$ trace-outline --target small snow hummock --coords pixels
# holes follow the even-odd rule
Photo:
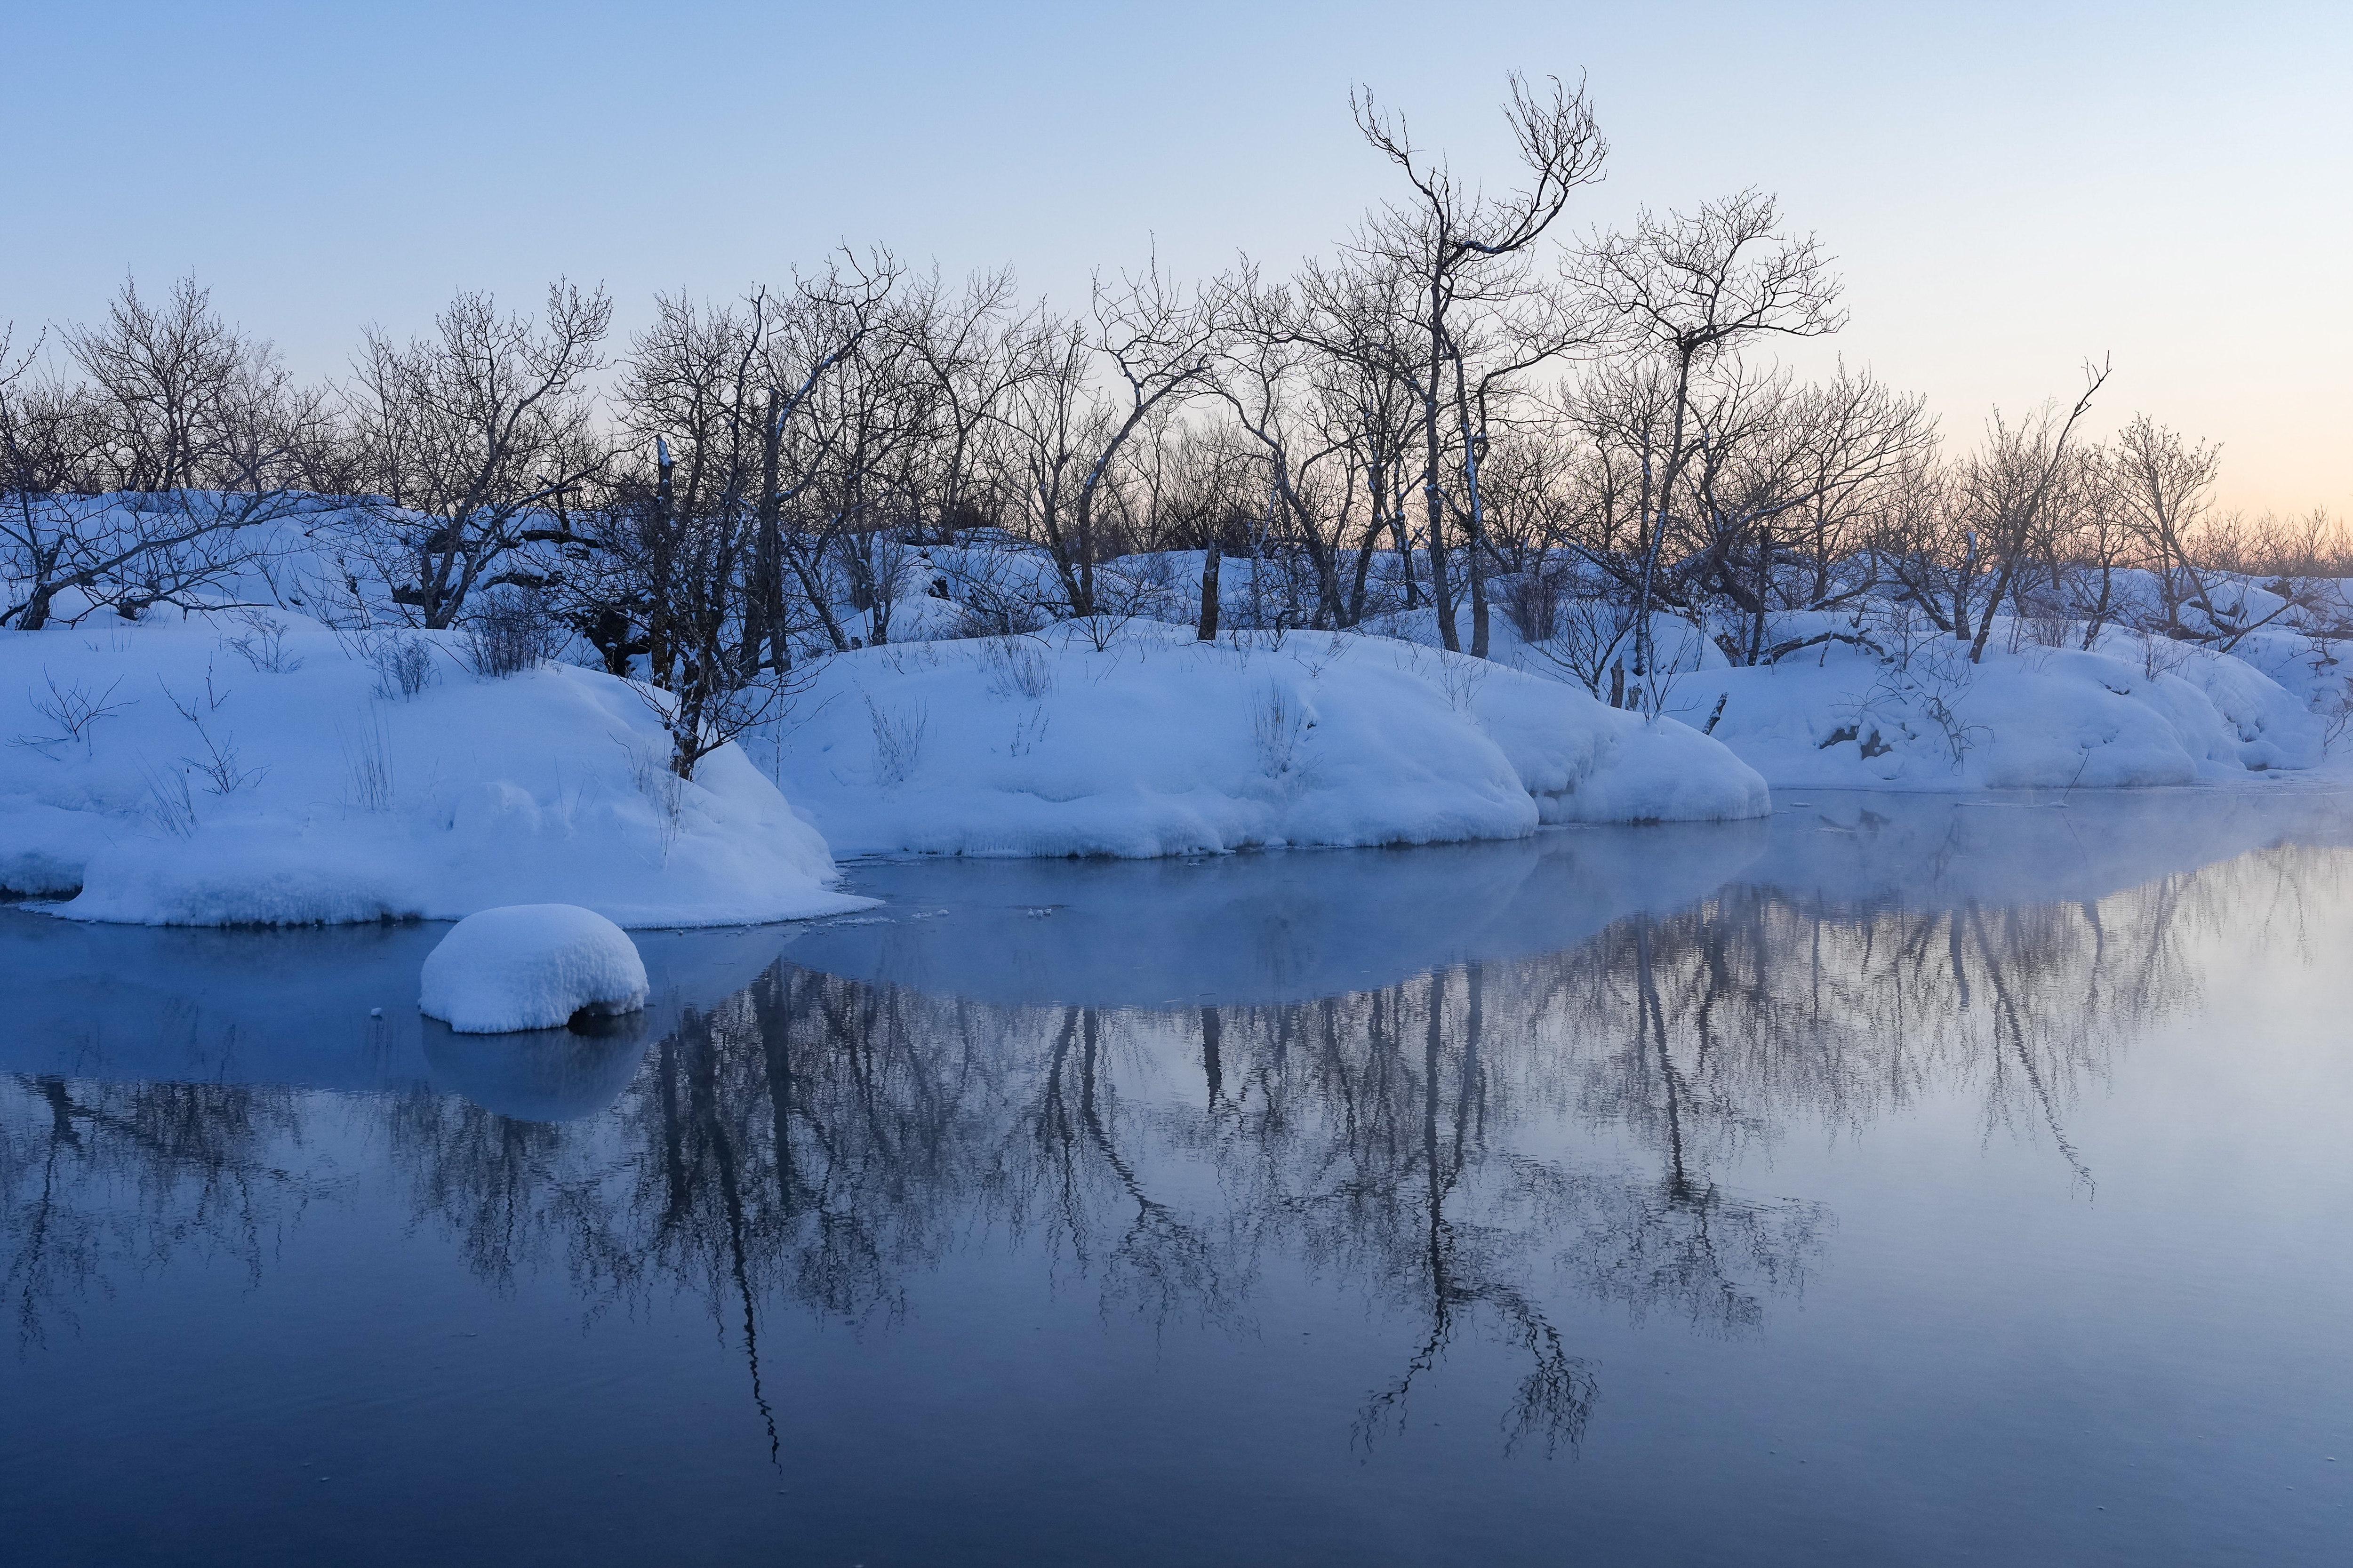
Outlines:
[[[613,1016],[642,1010],[649,995],[647,972],[636,946],[622,928],[592,910],[565,903],[503,906],[479,911],[459,921],[422,963],[419,1010],[463,1034],[485,1034],[564,1026],[577,1016]]]

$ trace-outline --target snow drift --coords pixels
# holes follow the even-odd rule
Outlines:
[[[1259,847],[1412,844],[1517,837],[1546,823],[1729,820],[1766,815],[1770,802],[1763,780],[1720,745],[1672,720],[1647,722],[1561,684],[1388,639],[1324,632],[1198,644],[1188,628],[1140,621],[1111,632],[1068,624],[1036,637],[892,645],[828,660],[787,720],[748,745],[839,853],[1153,857]]]
[[[2277,771],[2316,768],[2323,762],[2323,722],[2270,677],[2241,658],[2168,642],[2154,658],[2129,636],[2115,633],[2093,650],[2026,647],[2013,652],[1992,648],[1978,665],[1948,638],[1895,660],[1849,645],[1828,643],[1772,666],[1703,668],[1678,678],[1670,707],[1689,716],[1721,711],[1714,733],[1778,787],[2099,788],[2224,783]]]
[[[407,918],[458,919],[492,906],[534,902],[577,903],[628,927],[729,924],[806,918],[864,905],[832,889],[838,875],[823,841],[735,748],[706,757],[691,784],[670,778],[659,719],[634,688],[602,673],[548,663],[500,680],[472,675],[451,637],[411,634],[432,679],[410,699],[382,695],[379,671],[316,622],[285,613],[266,619],[197,613],[182,619],[0,634],[0,890],[61,900],[51,912],[98,921],[197,925],[332,923]]]
[[[610,1018],[644,1010],[649,992],[645,965],[627,933],[599,914],[570,904],[504,906],[477,912],[458,922],[427,956],[421,968],[418,1009],[462,1034],[494,1034],[564,1026],[580,1015]]]

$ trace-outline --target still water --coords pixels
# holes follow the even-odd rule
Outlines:
[[[264,933],[97,930],[0,910],[0,1559],[50,1563],[2342,1563],[2353,1560],[2353,801],[2323,795],[2153,795],[1975,802],[1795,792],[1768,824],[1555,832],[1521,844],[1136,864],[885,863],[853,869],[881,910],[811,928],[643,934],[657,1005],[617,1035],[459,1038],[414,1014],[417,968],[442,927]]]

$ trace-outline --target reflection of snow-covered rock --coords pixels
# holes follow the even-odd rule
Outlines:
[[[463,916],[490,906],[533,901],[576,902],[629,926],[767,921],[837,911],[856,904],[830,889],[836,873],[823,842],[734,748],[707,757],[691,785],[663,787],[665,742],[654,713],[630,686],[600,673],[554,664],[493,681],[469,673],[448,637],[414,638],[433,677],[410,700],[379,697],[380,673],[316,623],[280,612],[260,643],[251,625],[227,616],[0,635],[0,889],[39,897],[79,894],[56,912],[91,920],[173,924],[303,923]]]
[[[477,912],[458,922],[428,955],[421,968],[418,1010],[464,1034],[488,1034],[561,1027],[579,1015],[610,1017],[643,1011],[649,993],[645,965],[627,933],[596,912],[564,903],[504,906]]]
[[[462,1035],[428,1021],[421,1043],[435,1087],[459,1093],[473,1104],[512,1120],[549,1123],[575,1121],[604,1110],[620,1098],[638,1071],[651,1037],[644,1014],[633,1012],[586,1033],[569,1029],[542,1030],[492,1037]]]
[[[1150,857],[1275,845],[1362,846],[1515,837],[1546,823],[1743,819],[1769,809],[1763,781],[1718,744],[1673,721],[1646,723],[1561,684],[1389,639],[1318,632],[1201,645],[1187,628],[1136,622],[1096,646],[1081,629],[1062,626],[1037,637],[894,645],[828,660],[786,724],[746,744],[841,853],[913,851],[989,855]]]

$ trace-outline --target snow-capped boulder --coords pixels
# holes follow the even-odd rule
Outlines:
[[[459,921],[423,962],[418,1010],[464,1034],[489,1034],[563,1026],[579,1015],[610,1017],[640,1011],[649,993],[645,967],[635,944],[622,929],[591,910],[563,903],[501,907],[480,911]]]

